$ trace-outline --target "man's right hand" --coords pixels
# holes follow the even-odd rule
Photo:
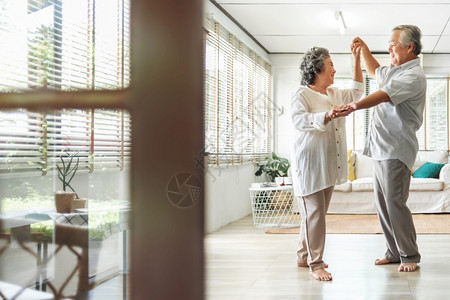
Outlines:
[[[348,115],[354,111],[357,110],[357,106],[354,102],[347,105],[339,106],[340,107],[335,107],[328,112],[328,114],[332,119],[342,117],[344,117]]]

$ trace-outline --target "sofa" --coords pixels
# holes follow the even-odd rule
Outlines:
[[[407,204],[412,213],[445,213],[450,212],[450,165],[448,162],[448,155],[447,151],[439,150],[434,151],[419,151],[414,165],[411,171],[412,175],[410,186],[410,192]],[[349,150],[348,155],[349,174],[347,182],[343,184],[335,186],[335,190],[333,194],[329,208],[328,213],[333,214],[376,214],[376,208],[373,189],[373,162],[371,158],[362,154],[362,151],[357,151]]]

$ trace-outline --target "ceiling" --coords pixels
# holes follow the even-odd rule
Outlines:
[[[371,0],[320,0],[316,1],[296,0],[216,0],[212,2],[230,16],[243,28],[269,53],[303,53],[308,49],[314,46],[327,47],[331,53],[350,53],[349,45],[354,37],[359,36],[366,42],[372,52],[387,53],[388,42],[393,27],[402,24],[415,24],[422,30],[423,53],[450,53],[450,0],[443,1],[433,0],[383,0],[379,2]],[[341,34],[334,15],[341,10],[346,27],[345,33]]]

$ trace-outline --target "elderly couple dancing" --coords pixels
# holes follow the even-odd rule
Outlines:
[[[354,61],[353,87],[349,89],[340,89],[333,87],[335,71],[328,49],[315,47],[307,51],[300,64],[301,86],[292,98],[291,115],[295,131],[292,152],[292,173],[295,197],[298,201],[301,215],[300,239],[297,251],[297,267],[308,267],[313,278],[322,281],[332,280],[332,275],[325,269],[329,266],[323,261],[326,233],[325,218],[333,191],[335,185],[347,182],[347,159],[345,117],[356,110],[374,108],[366,144],[363,153],[373,158],[374,164],[374,190],[378,217],[386,240],[386,251],[382,257],[375,260],[376,265],[399,263],[398,272],[411,272],[416,270],[421,258],[416,241],[416,234],[411,213],[406,204],[409,195],[410,171],[417,155],[418,145],[416,133],[422,124],[426,93],[426,78],[418,56],[421,52],[421,30],[413,25],[399,25],[392,30],[388,48],[391,58],[391,66],[381,66],[371,53],[365,42],[358,37],[352,40],[350,47]],[[363,77],[361,69],[361,58],[369,75],[377,81],[379,90],[363,98]]]

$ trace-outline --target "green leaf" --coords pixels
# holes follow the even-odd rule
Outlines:
[[[263,165],[261,165],[255,174],[257,176],[261,176],[263,172],[267,174],[271,180],[272,181],[274,181],[275,177],[282,177],[286,176],[290,166],[290,163],[288,159],[277,156],[273,151],[270,156],[266,157],[266,163]]]

